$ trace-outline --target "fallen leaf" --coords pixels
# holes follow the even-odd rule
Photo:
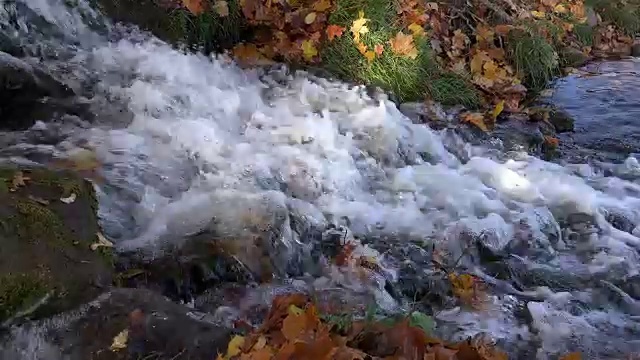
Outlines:
[[[32,195],[28,195],[28,197],[29,199],[38,203],[44,206],[48,205],[51,203],[47,200],[43,199],[39,197],[36,197]]]
[[[309,25],[315,22],[316,18],[317,18],[317,14],[315,12],[311,12],[307,14],[304,19],[305,24]]]
[[[124,329],[118,334],[114,337],[112,343],[110,347],[110,350],[116,352],[120,350],[124,349],[127,347],[128,335],[128,329]]]
[[[90,245],[90,250],[95,251],[100,247],[114,247],[113,243],[108,240],[99,232],[95,234],[97,235],[98,240],[97,242]]]
[[[360,42],[360,35],[368,33],[369,29],[366,25],[368,19],[364,18],[364,13],[361,9],[361,11],[359,11],[359,17],[355,20],[352,22],[351,29],[350,29],[353,35],[354,40],[355,44]]]
[[[241,353],[241,348],[244,343],[245,339],[243,336],[235,335],[229,342],[227,348],[227,350],[225,358],[228,359]]]
[[[331,4],[330,0],[322,0],[314,2],[313,9],[314,11],[323,12],[331,8],[332,5]]]
[[[505,36],[509,34],[510,32],[514,27],[511,25],[506,25],[502,24],[504,25],[498,25],[493,28],[496,34],[503,36]]]
[[[60,201],[66,204],[69,204],[74,203],[77,197],[75,193],[72,193],[67,197],[60,198]]]
[[[424,36],[425,34],[424,28],[420,25],[416,23],[413,23],[408,26],[408,29],[412,32],[413,36],[418,37]]]
[[[504,109],[505,101],[503,100],[501,100],[494,108],[492,112],[492,119],[495,121],[500,114],[501,114]]]
[[[313,60],[314,57],[318,55],[318,51],[314,45],[313,41],[309,40],[304,40],[301,46],[305,60],[309,61]]]
[[[194,15],[198,15],[204,12],[203,0],[182,0],[183,5]]]
[[[414,40],[411,35],[407,35],[399,31],[389,42],[392,52],[398,55],[405,56],[412,59],[416,59],[418,55],[418,52],[414,44]]]
[[[375,58],[376,56],[376,53],[373,51],[369,50],[370,51],[367,51],[363,54],[364,56],[370,64]]]
[[[14,175],[11,182],[11,186],[9,187],[9,191],[14,192],[20,187],[22,186],[26,186],[26,181],[32,180],[28,177],[25,177],[23,172],[21,171],[17,171]]]
[[[554,137],[548,136],[544,136],[545,143],[546,143],[553,147],[557,147],[559,144],[559,139],[558,139]]]
[[[567,354],[559,358],[559,360],[581,360],[582,358],[581,353],[577,352],[574,352]]]
[[[546,17],[545,13],[544,13],[540,11],[533,10],[532,12],[531,10],[531,15],[536,18],[539,19],[544,19]]]
[[[483,131],[488,133],[488,129],[484,121],[484,114],[475,112],[473,113],[466,113],[462,115],[462,121],[470,123],[474,125]],[[468,290],[467,286],[472,286],[465,283],[459,284],[457,288],[455,284],[453,286],[454,290],[454,294],[456,294],[456,289],[463,289],[458,291],[458,293],[466,294]],[[453,284],[453,280],[452,283]]]
[[[345,29],[345,28],[338,25],[329,25],[326,30],[327,38],[330,42],[331,41],[337,37],[341,37]]]
[[[379,56],[382,55],[382,54],[384,50],[384,45],[380,44],[376,44],[374,48],[374,52]]]
[[[214,3],[213,8],[216,13],[221,17],[225,17],[229,15],[229,9],[227,1],[223,0],[219,0]]]
[[[306,329],[307,325],[306,320],[306,316],[302,315],[289,314],[284,320],[282,326],[282,333],[287,340],[293,341],[299,337]]]
[[[365,54],[367,50],[367,46],[363,43],[356,43],[356,46],[359,52],[364,55]]]

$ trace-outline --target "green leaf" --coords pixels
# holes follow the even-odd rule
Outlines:
[[[418,311],[413,311],[410,316],[410,325],[416,327],[420,328],[427,334],[431,333],[435,327],[435,323],[432,318],[433,317],[428,316],[423,313]]]

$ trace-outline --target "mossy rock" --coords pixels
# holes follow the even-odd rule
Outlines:
[[[97,239],[98,227],[96,211],[97,205],[92,184],[68,172],[60,172],[43,169],[20,169],[12,167],[0,167],[0,324],[37,304],[41,305],[31,315],[35,318],[68,309],[92,298],[111,283],[112,263],[109,251],[92,251],[90,247]],[[67,204],[59,199],[75,196],[75,201]],[[16,181],[20,175],[23,181]]]

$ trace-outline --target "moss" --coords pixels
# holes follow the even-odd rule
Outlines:
[[[0,276],[0,321],[5,320],[15,314],[15,313],[28,307],[47,293],[48,289],[45,282],[41,277],[31,274],[7,274]]]
[[[51,210],[35,201],[28,199],[16,199],[14,198],[10,200],[17,211],[17,213],[9,217],[8,222],[18,236],[24,239],[31,239],[35,241],[43,240],[48,244],[54,247],[65,247],[73,244],[71,237],[66,230],[60,218]]]

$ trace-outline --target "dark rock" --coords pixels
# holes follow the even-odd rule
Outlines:
[[[69,309],[94,297],[111,284],[112,262],[111,249],[102,247],[92,252],[90,245],[97,242],[98,226],[96,212],[97,205],[92,184],[70,173],[49,171],[44,169],[21,169],[0,166],[0,323],[15,316],[36,304],[42,303],[35,312],[29,311],[33,317],[39,317]],[[68,204],[59,199],[74,195],[76,200]]]
[[[632,44],[631,56],[638,57],[640,57],[640,39],[636,39],[634,42],[633,46]]]
[[[0,51],[16,57],[24,56],[24,52],[20,46],[10,37],[2,32],[0,31]]]
[[[579,49],[571,47],[565,47],[559,51],[560,56],[562,60],[563,66],[568,67],[578,68],[583,66],[588,63],[592,58]]]
[[[0,105],[0,129],[23,130],[33,125],[36,120],[48,121],[66,114],[84,117],[90,116],[88,104],[78,103],[75,99],[73,90],[44,71],[4,52],[0,52],[0,97],[2,101]]]
[[[491,135],[501,140],[505,151],[525,150],[535,155],[539,155],[541,152],[542,146],[544,142],[544,136],[540,130],[538,124],[529,122],[525,122],[517,120],[512,120],[505,122],[496,124],[495,128]]]
[[[224,353],[232,335],[229,329],[205,321],[208,315],[195,312],[189,308],[172,302],[158,294],[142,289],[114,289],[76,311],[60,315],[52,319],[28,324],[19,329],[15,329],[0,354],[1,358],[22,358],[14,356],[21,349],[20,337],[28,337],[33,358],[42,359],[51,359],[64,358],[50,354],[57,352],[69,360],[81,360],[92,359],[96,360],[155,359],[159,360],[180,359],[214,359],[218,352]],[[128,330],[127,347],[118,351],[110,350],[114,338],[124,330]],[[43,353],[46,349],[49,353],[45,357]]]
[[[440,129],[446,127],[449,122],[447,118],[447,114],[443,108],[438,103],[418,102],[401,103],[397,109],[406,116],[414,123],[425,123],[435,129]]]
[[[563,110],[556,109],[552,109],[549,113],[549,121],[555,128],[557,133],[570,132],[574,131],[574,123],[575,121],[572,116]]]

